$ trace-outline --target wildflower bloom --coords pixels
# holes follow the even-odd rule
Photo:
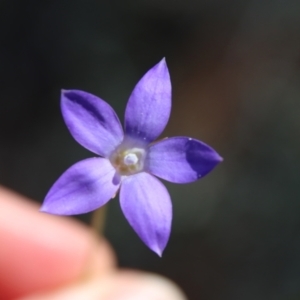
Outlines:
[[[108,103],[97,97],[84,91],[72,90],[62,91],[61,106],[63,117],[70,132],[77,142],[90,151],[100,156],[83,160],[70,167],[53,185],[46,197],[41,210],[48,213],[63,215],[72,215],[90,212],[104,205],[120,191],[120,203],[122,211],[130,224],[138,235],[151,250],[161,255],[166,245],[170,235],[172,216],[172,206],[169,194],[166,188],[155,176],[174,183],[186,183],[195,181],[210,172],[222,159],[213,149],[198,140],[186,137],[175,137],[165,139],[152,143],[163,131],[169,119],[171,107],[171,84],[168,69],[164,58],[145,74],[135,87],[128,101],[125,113],[125,134],[115,112]]]

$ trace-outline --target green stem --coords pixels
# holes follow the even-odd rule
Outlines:
[[[93,212],[91,219],[91,227],[95,232],[97,234],[102,235],[104,230],[105,221],[106,217],[107,206],[105,205],[104,205]]]

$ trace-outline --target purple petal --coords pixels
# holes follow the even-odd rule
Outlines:
[[[117,192],[120,184],[120,179],[115,170],[108,160],[103,158],[91,158],[79,162],[70,167],[54,184],[47,195],[42,206],[41,211],[53,214],[64,215],[72,215],[86,213],[96,209],[107,203]]]
[[[146,142],[150,142],[156,139],[162,132],[167,124],[170,115],[171,105],[171,84],[168,69],[164,58],[161,61],[146,73],[136,85],[128,101],[125,114],[125,130],[127,135],[137,138]]]
[[[149,248],[161,256],[169,238],[171,228],[172,212],[172,206],[169,194],[164,185],[157,179],[151,175],[143,172],[126,178],[122,183],[120,194],[120,203],[124,214],[130,224],[139,236]]]
[[[152,145],[149,147],[145,163],[147,171],[163,179],[176,183],[185,183],[192,182],[204,176],[212,170],[216,165],[222,161],[222,158],[210,147],[202,142],[198,141],[198,140],[186,137],[175,137],[173,138],[165,139]]]
[[[62,91],[61,100],[61,107],[63,116],[66,124],[76,141],[89,150],[101,156],[108,157],[111,152],[122,142],[124,134],[119,120],[115,112],[111,107],[111,106],[101,99],[87,92],[76,90],[69,90],[65,91]]]

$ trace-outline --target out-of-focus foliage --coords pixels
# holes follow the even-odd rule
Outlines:
[[[159,272],[170,277],[183,287],[191,300],[226,299],[234,300],[297,299],[300,291],[300,195],[299,181],[300,163],[300,2],[296,0],[231,0],[139,1],[77,0],[43,1],[1,0],[0,5],[0,176],[1,183],[40,201],[57,177],[74,162],[89,156],[69,135],[59,111],[60,88],[78,88],[98,95],[111,103],[121,115],[134,84],[144,72],[166,55],[173,84],[173,109],[170,123],[164,135],[190,135],[205,141],[213,146],[224,158],[223,164],[201,182],[182,186],[169,185],[174,205],[174,220],[171,240],[161,260],[147,250],[130,229],[120,212],[117,200],[109,208],[106,235],[113,244],[123,266],[136,267]]]

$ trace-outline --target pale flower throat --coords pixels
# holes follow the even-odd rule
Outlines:
[[[145,150],[141,148],[125,148],[124,145],[121,145],[113,152],[110,158],[110,160],[112,164],[116,169],[119,173],[121,175],[131,175],[142,171],[144,166]]]

